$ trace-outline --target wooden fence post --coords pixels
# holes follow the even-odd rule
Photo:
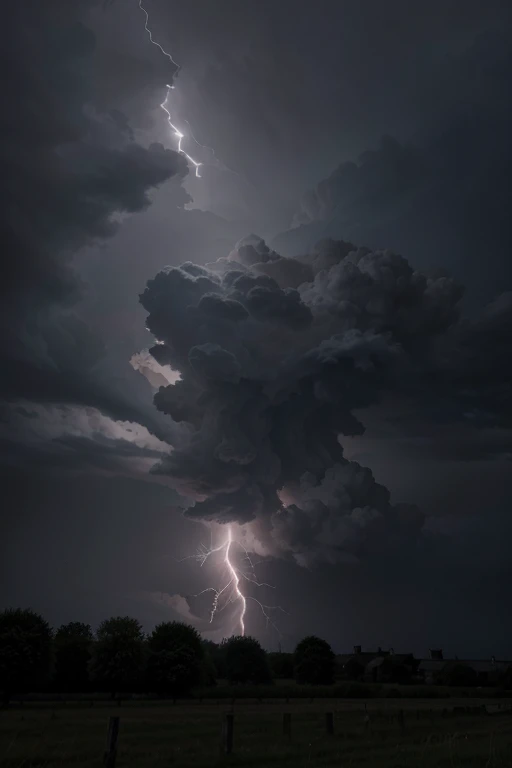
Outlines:
[[[231,754],[233,750],[234,715],[233,713],[226,713],[222,721],[221,730],[221,741],[220,748],[221,754]]]
[[[325,718],[326,730],[327,734],[332,735],[334,732],[334,716],[333,712],[328,712],[325,714]]]
[[[284,713],[283,716],[283,733],[285,737],[289,740],[291,739],[291,714],[289,713]]]
[[[365,701],[364,708],[364,713],[365,711],[364,718],[364,731],[366,734],[369,730],[370,726],[370,716],[367,709],[367,705]]]
[[[117,745],[119,729],[119,724],[120,718],[117,716],[109,717],[109,721],[107,737],[107,747],[104,756],[103,763],[106,768],[115,768],[117,753]]]

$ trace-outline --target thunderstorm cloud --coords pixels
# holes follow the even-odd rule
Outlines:
[[[94,104],[93,60],[95,48],[95,34],[80,21],[82,14],[97,4],[92,0],[69,3],[60,1],[53,3],[11,3],[3,9],[2,44],[2,88],[5,107],[0,132],[0,155],[3,172],[0,213],[2,265],[0,324],[0,399],[7,424],[20,421],[16,404],[23,401],[34,404],[32,424],[39,423],[38,440],[28,439],[32,450],[39,444],[45,427],[48,441],[55,441],[48,418],[49,408],[74,420],[78,406],[89,409],[82,417],[98,410],[120,424],[143,422],[150,431],[165,435],[144,403],[145,383],[126,362],[126,371],[108,372],[103,336],[85,322],[74,309],[86,290],[72,260],[79,251],[109,239],[118,231],[121,219],[149,207],[151,191],[172,177],[183,179],[188,171],[183,157],[155,142],[145,148],[137,142],[125,116],[117,111],[100,111]],[[78,455],[78,438],[70,427],[70,435]],[[14,459],[4,442],[9,463]],[[27,435],[26,419],[20,432]],[[100,448],[96,461],[102,463]],[[85,464],[91,459],[85,450]]]
[[[460,319],[461,286],[443,274],[431,278],[413,269],[405,258],[387,250],[375,251],[343,242],[322,241],[312,254],[295,259],[283,258],[254,235],[240,241],[229,256],[204,267],[189,263],[163,270],[149,281],[140,301],[148,313],[147,326],[158,342],[150,351],[160,364],[167,364],[181,375],[177,383],[160,387],[154,398],[158,409],[186,426],[186,437],[153,471],[165,476],[180,494],[191,499],[187,514],[196,519],[249,524],[262,553],[293,556],[298,563],[352,561],[374,551],[415,546],[424,525],[424,515],[412,505],[392,504],[388,490],[376,482],[370,470],[344,456],[343,439],[364,433],[361,414],[391,393],[424,414],[436,403],[449,402],[450,420],[480,426],[474,414],[482,413],[509,418],[508,372],[503,370],[504,352],[511,340],[512,301],[503,294],[472,324]]]

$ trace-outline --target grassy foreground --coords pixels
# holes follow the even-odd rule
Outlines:
[[[455,700],[438,702],[401,699],[368,702],[369,723],[365,723],[364,704],[352,700],[312,701],[290,701],[236,702],[234,708],[235,727],[233,755],[220,756],[220,726],[223,715],[231,709],[225,702],[155,703],[125,703],[120,707],[98,702],[91,708],[78,703],[63,705],[27,705],[0,712],[0,768],[33,768],[37,766],[101,766],[109,715],[121,717],[117,768],[230,765],[263,768],[270,766],[308,766],[376,768],[476,767],[493,768],[512,765],[512,713],[488,715],[475,710],[470,714],[451,709],[459,704]],[[283,712],[291,712],[292,733],[290,742],[283,734]],[[335,734],[327,735],[325,725],[326,711],[334,711]],[[459,705],[481,707],[483,700],[465,701]]]

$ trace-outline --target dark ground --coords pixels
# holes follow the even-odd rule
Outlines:
[[[365,722],[364,702],[355,700],[264,700],[260,703],[253,700],[237,701],[234,706],[234,749],[231,757],[219,756],[221,722],[231,707],[225,700],[193,701],[187,703],[125,702],[120,706],[96,701],[92,707],[87,702],[14,704],[11,709],[0,713],[0,768],[32,768],[36,766],[101,766],[105,747],[108,719],[112,714],[121,717],[117,768],[163,768],[167,766],[208,766],[227,763],[242,766],[324,766],[372,768],[388,767],[455,768],[461,766],[492,768],[512,765],[512,713],[487,714],[485,704],[496,710],[499,704],[496,700],[466,699],[459,700],[385,699],[368,701],[369,723]],[[283,734],[283,712],[291,712],[292,734],[290,742]],[[334,711],[335,733],[331,736],[326,733],[325,716],[326,711]],[[453,711],[455,707],[476,708],[474,713]],[[504,700],[501,707],[510,706]]]

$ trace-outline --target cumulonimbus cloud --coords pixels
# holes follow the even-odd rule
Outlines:
[[[504,297],[471,326],[458,317],[462,288],[448,276],[428,277],[414,270],[405,258],[389,251],[373,251],[334,241],[321,242],[313,254],[297,259],[283,259],[253,235],[239,243],[229,256],[205,267],[189,263],[164,270],[150,281],[140,300],[148,313],[147,326],[159,342],[150,350],[158,362],[181,372],[176,384],[160,388],[155,397],[156,408],[188,426],[187,439],[159,463],[157,472],[165,474],[178,491],[192,500],[187,514],[195,518],[221,522],[250,523],[265,552],[276,554],[290,553],[301,564],[357,558],[374,547],[409,544],[418,537],[424,516],[412,505],[392,505],[388,490],[376,482],[370,470],[343,457],[342,436],[361,434],[365,430],[358,416],[389,391],[422,407],[430,398],[443,397],[454,404],[453,419],[468,417],[500,382],[489,339],[490,327],[510,337],[510,302]],[[469,391],[468,382],[474,372],[475,356],[484,343],[489,359],[477,390]],[[297,285],[299,272],[307,278]]]

